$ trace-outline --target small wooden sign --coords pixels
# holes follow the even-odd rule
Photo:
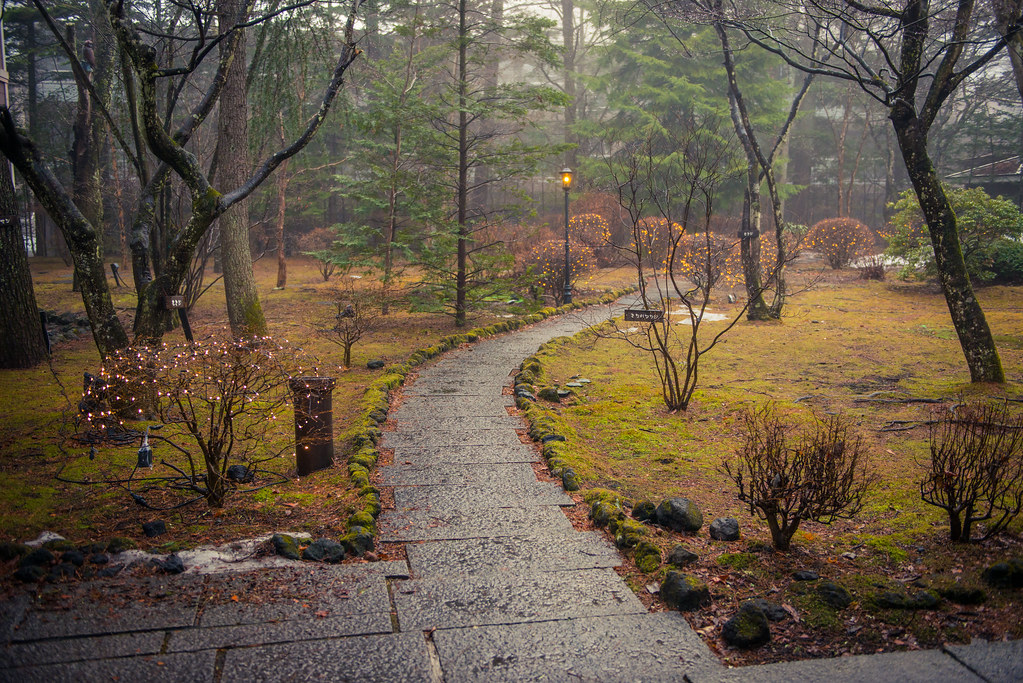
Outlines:
[[[741,229],[738,234],[739,238],[744,240],[747,239],[753,239],[759,237],[759,230],[752,230],[746,231]]]
[[[635,309],[626,309],[624,319],[628,322],[662,322],[665,313],[661,310]]]
[[[185,297],[182,295],[168,295],[161,298],[163,308],[167,310],[180,309],[186,308]]]

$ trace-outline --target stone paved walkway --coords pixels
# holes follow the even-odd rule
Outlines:
[[[109,680],[182,681],[316,680],[405,681],[740,681],[1015,681],[1023,679],[1023,650],[1017,642],[735,669],[724,669],[678,613],[649,614],[613,569],[621,558],[600,534],[576,531],[560,508],[572,502],[557,485],[536,480],[532,465],[538,456],[516,438],[520,421],[507,413],[512,400],[501,392],[518,364],[551,337],[578,332],[586,323],[585,313],[561,318],[445,355],[408,387],[383,446],[395,449],[394,464],[380,469],[385,485],[393,487],[395,505],[380,517],[381,540],[406,542],[408,560],[336,567],[279,561],[255,574],[226,563],[205,574],[190,572],[174,577],[88,582],[61,588],[46,601],[33,603],[27,593],[0,606],[0,681]],[[234,599],[256,587],[274,597],[262,603]]]

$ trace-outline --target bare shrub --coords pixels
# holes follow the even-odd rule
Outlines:
[[[945,510],[949,518],[951,540],[955,542],[970,542],[976,522],[984,522],[984,533],[980,540],[986,539],[1004,530],[1023,509],[1023,414],[1012,415],[1007,403],[1000,405],[967,405],[945,415],[932,426],[930,438],[930,469],[920,484],[922,501]]]
[[[357,294],[352,286],[348,286],[338,294],[333,304],[334,309],[331,315],[316,328],[318,333],[327,340],[341,347],[343,352],[343,367],[347,369],[351,366],[351,352],[356,343],[372,330],[377,317],[371,313],[364,294]]]
[[[885,263],[883,257],[875,255],[867,258],[858,268],[860,279],[867,280],[872,280],[883,281],[885,278]]]
[[[311,230],[297,239],[300,250],[316,260],[318,269],[325,283],[329,281],[332,275],[339,271],[340,267],[334,253],[331,251],[331,247],[336,238],[336,233],[325,226]],[[346,273],[349,268],[343,268]]]
[[[850,518],[860,511],[864,495],[877,479],[867,471],[866,455],[860,437],[851,434],[845,421],[837,416],[815,417],[812,430],[801,433],[794,445],[790,439],[790,428],[782,422],[772,403],[758,410],[750,407],[743,416],[743,443],[734,458],[725,460],[721,468],[734,482],[738,490],[737,498],[748,505],[749,511],[767,521],[774,547],[780,550],[789,550],[792,537],[804,519],[830,525],[837,518]]]
[[[875,244],[874,234],[866,225],[852,218],[839,217],[826,219],[816,223],[811,227],[807,236],[807,247],[823,254],[827,264],[834,269],[843,268],[855,259],[868,254]]]

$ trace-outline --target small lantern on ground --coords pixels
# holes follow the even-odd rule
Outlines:
[[[564,274],[564,291],[563,304],[572,304],[572,294],[570,278],[569,233],[569,193],[573,179],[573,173],[571,169],[566,167],[561,172],[561,180],[565,198],[564,205],[564,222],[565,238],[564,251],[565,255]]]

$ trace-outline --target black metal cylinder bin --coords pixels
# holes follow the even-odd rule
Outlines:
[[[300,477],[332,466],[334,453],[332,415],[332,392],[336,384],[335,379],[326,377],[297,377],[290,380],[289,385],[294,397],[297,472]]]

